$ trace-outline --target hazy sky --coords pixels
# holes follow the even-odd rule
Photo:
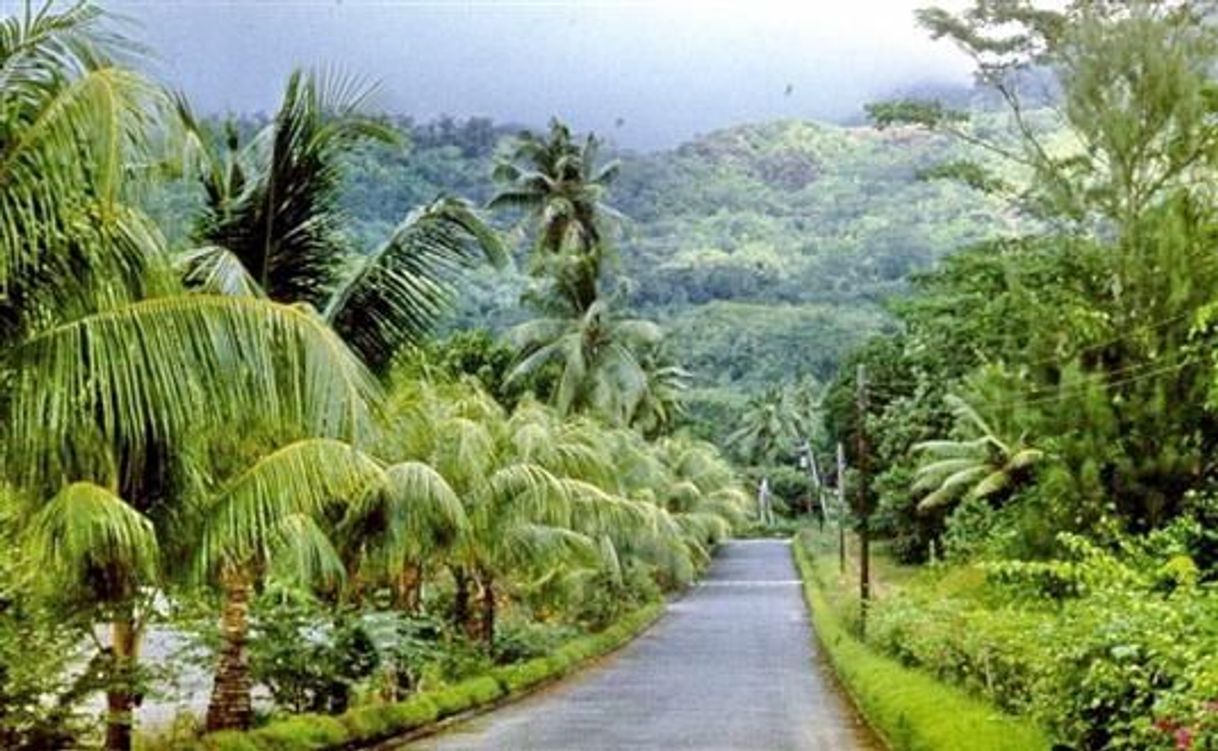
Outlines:
[[[791,116],[836,119],[856,117],[863,102],[905,86],[927,82],[968,83],[968,62],[948,44],[930,42],[913,21],[913,10],[928,0],[666,0],[638,1],[384,0],[103,0],[104,4],[140,22],[143,36],[159,55],[158,76],[187,91],[201,110],[272,111],[286,74],[293,65],[338,64],[343,70],[376,78],[382,83],[381,107],[426,119],[440,114],[490,116],[500,120],[539,125],[557,113],[581,129],[594,128],[626,146],[644,148],[672,145],[693,135],[736,123]]]

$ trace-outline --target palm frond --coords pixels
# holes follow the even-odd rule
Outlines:
[[[300,513],[293,513],[279,519],[267,546],[268,552],[269,573],[272,578],[292,583],[304,589],[317,583],[333,588],[345,579],[346,573],[342,560],[329,537],[312,515]]]
[[[302,426],[317,435],[364,439],[372,431],[371,410],[379,400],[379,386],[321,319],[307,309],[250,298],[192,295],[142,301],[56,326],[26,340],[9,353],[7,365],[16,371],[11,396],[10,445],[19,449],[16,459],[20,472],[54,469],[46,466],[72,437],[99,433],[111,443],[133,446],[208,426],[221,427],[252,411],[261,411],[270,418]]]
[[[351,544],[368,548],[387,565],[390,573],[397,573],[408,562],[417,562],[438,548],[455,540],[468,526],[468,519],[458,496],[442,475],[430,466],[421,462],[408,461],[390,466],[384,472],[382,481],[371,488],[348,507],[342,526]]]
[[[944,479],[937,489],[923,498],[918,505],[919,510],[928,510],[940,507],[954,501],[967,491],[970,485],[989,475],[991,468],[985,465],[976,465],[971,467],[958,471]]]
[[[291,443],[263,457],[224,486],[207,512],[201,539],[197,548],[196,571],[204,577],[223,564],[243,565],[252,561],[271,561],[285,520],[298,515],[315,517],[331,504],[355,499],[382,482],[382,470],[375,460],[346,443],[330,439],[309,438]]]
[[[595,567],[600,563],[600,552],[595,541],[583,534],[564,528],[532,523],[523,523],[511,526],[507,531],[503,542],[506,552],[505,561],[515,568],[546,568],[561,565]]]
[[[156,585],[159,568],[159,548],[152,522],[108,489],[86,482],[76,482],[65,487],[33,517],[26,543],[29,555],[51,591],[61,588],[103,602],[116,602],[133,596],[140,587]]]
[[[187,286],[205,293],[222,295],[255,297],[264,298],[265,294],[238,257],[227,249],[216,246],[208,246],[191,250],[178,259],[177,265]]]
[[[452,283],[459,271],[483,259],[499,268],[506,262],[507,254],[497,233],[484,223],[465,202],[451,198],[442,198],[410,214],[379,249],[362,260],[356,270],[339,286],[327,305],[325,315],[365,361],[375,366],[382,366],[402,347],[419,341],[451,305]]]

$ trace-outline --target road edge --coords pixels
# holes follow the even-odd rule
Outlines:
[[[175,751],[387,751],[444,730],[463,721],[527,697],[611,656],[650,629],[666,612],[668,600],[638,608],[599,633],[575,638],[548,656],[494,669],[485,674],[439,689],[422,692],[400,702],[361,706],[337,716],[309,714],[294,715],[250,731],[223,731],[173,745]]]
[[[1043,730],[1030,721],[1005,714],[995,707],[873,650],[854,636],[837,618],[827,602],[808,550],[797,535],[791,539],[791,552],[799,577],[813,632],[830,668],[859,714],[883,744],[894,751],[1046,751],[1051,745]]]

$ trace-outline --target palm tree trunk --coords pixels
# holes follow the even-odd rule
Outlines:
[[[245,646],[248,632],[248,620],[252,583],[248,571],[231,568],[223,573],[224,602],[221,615],[220,628],[222,642],[206,719],[206,731],[249,728],[252,718],[251,682]]]
[[[484,574],[479,580],[481,588],[481,637],[489,654],[493,652],[494,647],[496,612],[496,604],[493,577]]]
[[[135,683],[135,668],[138,661],[139,634],[133,618],[129,616],[111,622],[111,650],[112,668],[106,693],[107,706],[105,751],[131,751],[136,700]]]
[[[422,568],[408,563],[399,574],[395,590],[395,605],[401,611],[412,614],[417,613],[420,607],[423,576]]]
[[[470,601],[471,597],[470,586],[470,578],[463,567],[454,567],[453,572],[455,587],[452,616],[454,625],[465,629],[467,633],[471,630],[470,622],[471,616]]]

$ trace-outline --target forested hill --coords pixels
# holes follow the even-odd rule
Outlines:
[[[919,179],[920,170],[953,157],[951,142],[911,130],[878,131],[867,127],[842,127],[802,121],[781,121],[720,130],[666,152],[622,155],[622,170],[607,201],[629,218],[618,244],[618,272],[632,305],[669,328],[674,350],[695,374],[704,395],[730,385],[738,395],[807,373],[826,378],[844,352],[884,323],[879,302],[900,289],[907,275],[953,249],[1001,231],[1007,221],[995,203],[960,185]],[[368,146],[352,160],[347,205],[363,238],[379,238],[411,208],[445,191],[482,202],[493,192],[490,171],[497,143],[517,130],[476,119],[410,127],[410,147],[395,152]],[[501,330],[519,318],[511,309],[521,289],[521,278],[478,278],[461,319]]]

